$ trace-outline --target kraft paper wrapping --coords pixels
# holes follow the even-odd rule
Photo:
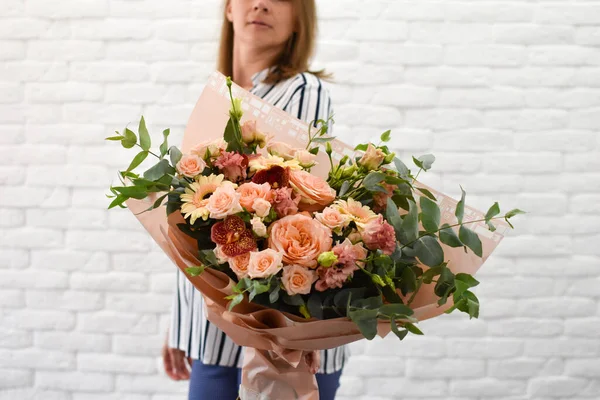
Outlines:
[[[196,242],[178,229],[176,224],[185,222],[178,211],[167,218],[164,207],[142,213],[153,203],[153,199],[137,200],[131,199],[126,204],[152,237],[169,257],[203,295],[208,319],[222,330],[237,344],[245,347],[240,396],[242,400],[265,400],[284,399],[315,400],[319,398],[315,377],[310,373],[309,356],[313,351],[332,348],[360,340],[363,336],[353,322],[345,318],[322,320],[308,319],[261,306],[244,300],[231,311],[227,310],[228,301],[224,298],[230,295],[235,284],[226,274],[209,268],[197,277],[189,276],[184,269],[200,265]],[[185,132],[182,149],[184,153],[199,142],[221,138],[227,121],[230,104],[224,77],[216,72],[208,82],[191,116]],[[234,96],[243,98],[244,119],[256,119],[258,127],[264,132],[295,147],[304,147],[307,139],[307,125],[234,85]],[[500,242],[508,225],[498,222],[496,232],[490,232],[482,222],[469,226],[479,234],[483,247],[483,257],[479,258],[470,251],[466,254],[463,248],[452,248],[442,244],[448,266],[453,272],[475,274]],[[422,286],[413,303],[414,317],[421,321],[438,316],[452,306],[452,298],[444,306],[438,307],[432,284]],[[457,201],[435,190],[417,182],[417,186],[427,188],[437,197],[442,213],[442,223],[456,224],[454,213]],[[353,148],[335,139],[332,143],[335,159],[354,154]],[[311,171],[323,177],[327,176],[329,165],[325,152],[320,151],[320,164]],[[484,218],[484,214],[467,206],[465,210],[464,223]],[[389,322],[383,321],[378,324],[378,335],[384,337],[391,331]]]

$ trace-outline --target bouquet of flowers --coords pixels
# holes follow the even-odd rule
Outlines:
[[[146,223],[138,216],[171,257],[205,295],[208,307],[218,306],[211,320],[242,344],[275,353],[293,367],[299,366],[298,350],[309,351],[391,332],[402,340],[408,333],[423,334],[415,324],[422,319],[456,310],[467,313],[471,318],[479,316],[479,301],[471,289],[479,283],[472,275],[496,246],[511,218],[523,212],[515,209],[501,216],[497,202],[478,220],[465,204],[465,195],[449,209],[445,196],[416,181],[419,174],[430,169],[435,159],[431,154],[412,159],[418,170],[415,175],[386,145],[391,135],[390,131],[383,133],[378,144],[370,143],[358,145],[353,154],[340,156],[333,149],[338,142],[327,134],[332,119],[317,121],[310,125],[302,148],[285,143],[258,129],[259,121],[245,116],[241,99],[233,96],[231,80],[227,80],[230,107],[223,137],[190,146],[184,155],[176,146],[168,147],[168,129],[157,153],[152,152],[150,136],[142,116],[137,134],[128,128],[107,140],[120,141],[124,148],[141,147],[127,169],[120,172],[123,185],[110,187],[113,199],[110,208],[127,204],[131,210],[154,215]],[[347,321],[341,334],[337,325],[318,339],[304,338],[298,329],[290,336],[278,335],[279,341],[265,334],[269,329],[341,319],[354,323],[356,329],[348,330]],[[253,321],[265,309],[277,310],[279,322],[259,317],[260,325],[252,325],[246,317],[255,313]],[[149,156],[157,157],[157,163],[141,175],[133,171]],[[247,341],[248,330],[252,330],[262,341]],[[265,385],[258,389],[254,384],[254,392],[265,391]]]

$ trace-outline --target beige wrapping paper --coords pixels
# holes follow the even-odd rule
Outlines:
[[[196,242],[178,229],[176,224],[184,222],[181,213],[174,213],[167,219],[164,207],[142,213],[153,203],[153,199],[133,200],[126,202],[129,208],[163,250],[204,296],[208,319],[222,330],[237,344],[246,347],[240,392],[241,400],[259,399],[263,400],[286,399],[318,400],[316,380],[310,372],[306,357],[313,351],[337,347],[363,338],[356,325],[348,319],[310,320],[251,303],[245,300],[231,311],[227,310],[228,301],[224,298],[230,295],[235,284],[226,274],[207,268],[198,278],[186,275],[186,268],[200,265]],[[186,128],[182,149],[184,153],[197,143],[222,137],[229,107],[224,77],[216,72],[208,82]],[[234,85],[234,96],[243,98],[244,119],[255,118],[261,130],[294,147],[305,147],[307,125]],[[508,226],[500,222],[495,233],[490,232],[482,222],[470,227],[479,234],[483,245],[483,257],[479,258],[470,251],[466,253],[462,248],[451,248],[442,244],[446,260],[450,260],[448,267],[455,273],[461,272],[474,274],[497,246]],[[412,305],[414,317],[421,321],[438,316],[452,306],[452,298],[442,308],[437,305],[438,298],[433,292],[433,285],[423,285]],[[419,183],[421,187],[427,188],[437,197],[442,213],[442,223],[455,224],[454,210],[457,201]],[[340,159],[345,154],[352,156],[354,152],[351,147],[338,140],[333,140],[334,158]],[[466,206],[464,222],[483,218],[483,213]],[[327,177],[329,162],[321,160],[320,167],[313,169],[313,173]],[[383,338],[391,331],[389,322],[381,321],[377,333]]]

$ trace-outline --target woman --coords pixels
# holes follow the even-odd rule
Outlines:
[[[323,72],[308,73],[308,61],[313,52],[316,33],[316,9],[314,0],[226,0],[219,56],[219,69],[223,74],[231,76],[236,83],[272,104],[307,122],[328,118],[331,113],[331,103],[327,89],[322,84]],[[177,380],[190,378],[189,400],[234,400],[237,396],[241,362],[241,348],[207,320],[203,313],[201,295],[178,269],[178,284],[173,306],[172,321],[167,343],[163,349],[165,368],[170,377]],[[321,351],[321,367],[316,376],[321,400],[334,399],[342,369],[348,354],[346,347]],[[191,364],[191,378],[186,365],[186,361]]]

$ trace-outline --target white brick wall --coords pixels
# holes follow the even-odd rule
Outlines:
[[[498,200],[505,209],[520,207],[532,213],[515,221],[517,228],[502,244],[480,274],[481,319],[473,321],[454,315],[422,323],[426,337],[411,337],[401,344],[393,338],[355,343],[338,398],[348,400],[600,399],[600,63],[600,2],[593,0],[537,1],[319,0],[322,22],[316,67],[326,67],[337,75],[332,94],[337,112],[336,133],[354,144],[393,128],[393,146],[405,156],[434,152],[438,157],[437,166],[423,180],[455,196],[462,182],[472,205],[483,208]],[[159,354],[169,310],[174,270],[127,212],[107,212],[106,188],[131,155],[101,139],[144,114],[154,133],[171,126],[176,143],[205,80],[214,68],[221,0],[2,0],[0,8],[0,400],[162,400],[185,399],[186,383],[170,381],[162,372]]]

